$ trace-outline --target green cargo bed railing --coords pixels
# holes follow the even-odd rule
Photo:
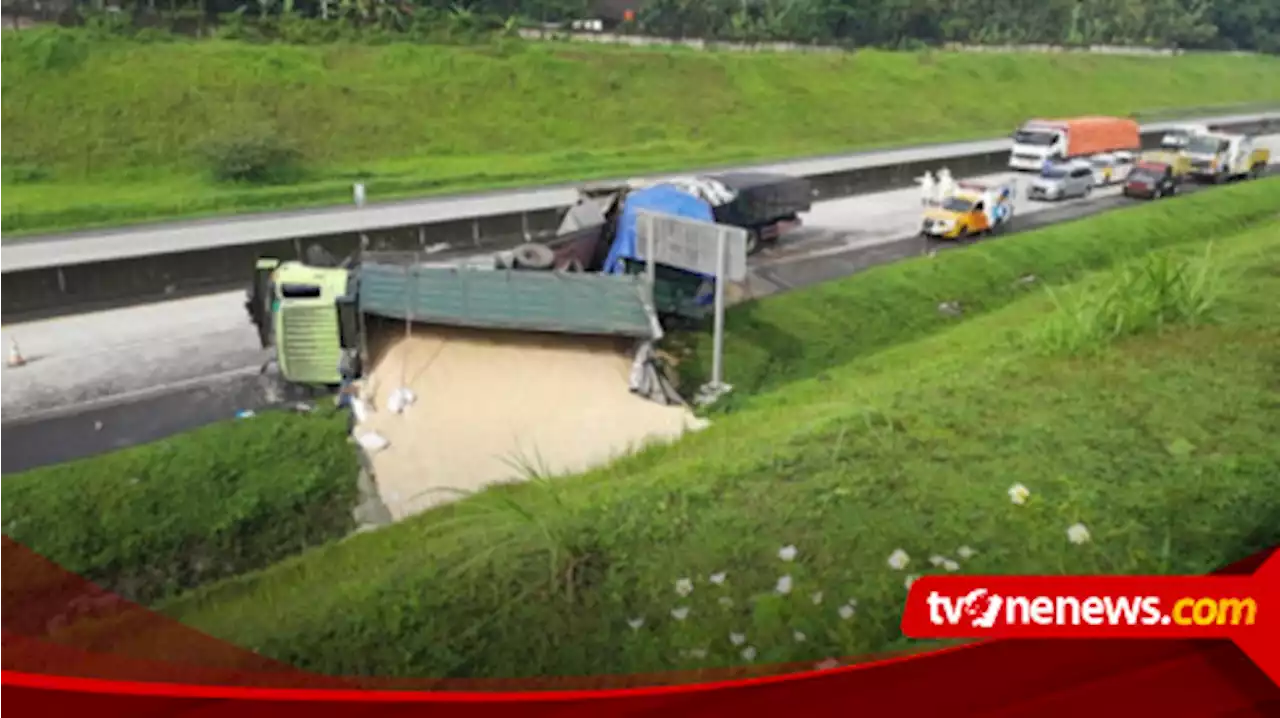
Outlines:
[[[452,326],[590,335],[610,335],[656,340],[661,334],[653,304],[652,293],[642,277],[559,272],[410,265],[362,264],[357,298],[362,312],[383,317]]]

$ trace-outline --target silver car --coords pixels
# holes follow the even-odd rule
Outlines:
[[[1030,183],[1027,193],[1028,199],[1039,201],[1056,201],[1076,197],[1088,197],[1094,188],[1095,174],[1092,167],[1085,163],[1070,163],[1068,164],[1055,164],[1046,167],[1037,178]]]

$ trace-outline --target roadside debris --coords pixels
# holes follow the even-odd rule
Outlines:
[[[368,409],[366,403],[361,399],[357,397],[352,397],[349,402],[350,407],[357,424],[362,424],[368,419]]]
[[[943,302],[938,305],[938,311],[943,314],[950,316],[958,316],[962,315],[963,311],[958,301],[946,301],[948,302]]]
[[[371,453],[383,450],[388,447],[390,442],[385,438],[376,432],[371,431],[363,434],[357,437],[357,441],[362,448]]]
[[[94,431],[101,431],[103,427],[103,422],[101,421],[95,421],[94,424]]]
[[[1029,274],[1019,278],[1015,283],[1019,285],[1028,285],[1033,283],[1037,281],[1037,276],[1033,274]]]
[[[311,404],[306,402],[298,402],[293,406],[294,410],[300,413],[309,413],[313,411],[315,407]]]
[[[22,355],[16,340],[11,338],[10,349],[8,354],[7,363],[9,367],[20,367],[26,364],[26,360]]]
[[[410,389],[406,387],[401,387],[392,391],[388,397],[387,402],[387,409],[393,413],[397,414],[401,413],[416,401],[416,394]]]
[[[241,419],[252,418],[257,414],[252,410],[241,410],[236,413],[236,418]]]
[[[727,384],[715,385],[708,383],[700,388],[694,399],[694,403],[699,406],[709,406],[721,398],[732,391],[732,386]]]

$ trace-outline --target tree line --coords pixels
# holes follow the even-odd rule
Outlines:
[[[430,28],[457,33],[484,33],[591,18],[604,18],[615,31],[656,36],[742,42],[779,41],[857,47],[917,47],[950,43],[981,45],[1048,44],[1067,46],[1110,45],[1280,53],[1280,0],[117,0],[68,0],[63,18],[110,14],[135,24],[185,21],[272,23],[289,20],[355,27],[373,27],[392,32]],[[35,6],[33,0],[6,1],[6,14]]]

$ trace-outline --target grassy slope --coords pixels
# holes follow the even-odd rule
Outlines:
[[[1223,276],[1214,325],[1124,339],[1095,359],[1045,355],[1040,338],[1054,305],[1043,292],[891,348],[853,355],[821,377],[803,379],[799,366],[790,383],[674,446],[655,448],[585,476],[494,491],[386,530],[315,551],[262,572],[205,589],[166,605],[165,610],[191,625],[305,667],[328,672],[391,675],[482,676],[614,674],[743,662],[727,635],[743,631],[763,662],[818,659],[905,645],[898,631],[905,575],[885,565],[896,547],[912,555],[911,572],[930,572],[926,558],[968,545],[978,552],[961,570],[978,573],[1203,572],[1280,539],[1280,509],[1275,496],[1279,327],[1274,301],[1280,290],[1280,222],[1271,219],[1240,236],[1223,236],[1215,249]],[[1041,234],[1041,264],[1052,265],[1071,255],[1070,240]],[[895,291],[891,267],[847,279]],[[1064,529],[1079,520],[1090,527],[1093,544],[1072,546]],[[1005,491],[1015,480],[1032,488],[1028,506],[1012,506]],[[790,597],[773,596],[774,581],[788,573],[795,583]],[[1127,211],[1131,231],[1162,208]],[[673,589],[682,576],[695,579],[693,595],[682,600]],[[788,543],[799,547],[799,559],[788,565],[775,556]],[[857,616],[841,621],[836,607],[855,597]],[[1160,251],[1201,253],[1203,241]],[[706,576],[727,570],[726,584],[714,587]],[[683,623],[669,615],[679,605],[692,608]],[[809,339],[835,341],[837,326]],[[705,661],[686,656],[687,649],[708,649]],[[635,632],[626,623],[635,616],[647,622]]]
[[[419,46],[258,46],[220,41],[143,44],[88,39],[77,34],[7,34],[3,47],[4,226],[8,233],[171,216],[349,201],[351,181],[368,174],[371,198],[704,166],[713,163],[847,151],[853,148],[1002,134],[1029,116],[1087,112],[1123,113],[1145,109],[1280,100],[1280,58],[1193,56],[1176,58],[861,52],[855,55],[755,54],[521,44],[475,48]],[[297,185],[250,188],[212,184],[201,152],[209,136],[265,125],[282,127],[304,152],[309,177]]]
[[[275,412],[244,420],[215,425],[176,438],[87,459],[6,476],[3,497],[4,533],[66,568],[132,598],[151,601],[222,578],[267,565],[312,546],[342,537],[355,528],[351,513],[356,503],[356,458],[345,440],[345,418],[331,411],[303,416]]]

